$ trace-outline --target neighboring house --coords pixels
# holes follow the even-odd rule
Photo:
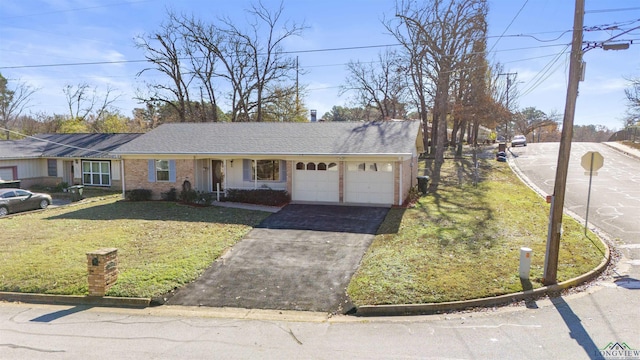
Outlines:
[[[386,121],[380,122],[246,123],[178,123],[164,124],[116,149],[113,153],[122,158],[124,165],[124,190],[151,189],[155,199],[161,198],[161,194],[175,187],[179,192],[184,181],[189,180],[193,189],[205,192],[223,192],[228,189],[248,189],[269,188],[289,191],[293,202],[402,205],[410,189],[416,182],[418,155],[423,152],[421,127],[418,121]]]
[[[22,188],[27,188],[35,185],[54,186],[62,182],[72,185],[77,184],[88,186],[108,187],[118,189],[122,188],[120,159],[109,152],[141,135],[142,134],[114,134],[92,133],[90,134],[42,134],[20,140],[0,141],[0,181],[20,180]]]

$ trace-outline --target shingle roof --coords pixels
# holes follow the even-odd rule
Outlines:
[[[0,158],[26,158],[49,157],[95,158],[111,158],[116,157],[109,152],[141,135],[137,133],[110,134],[98,133],[92,133],[90,134],[41,134],[20,140],[8,141],[0,141]]]
[[[0,159],[11,159],[34,158],[40,157],[42,153],[42,144],[34,142],[21,140],[8,140],[4,141],[0,141]]]
[[[416,121],[384,121],[382,122],[331,122],[297,123],[172,123],[162,125],[115,150],[114,154],[218,154],[222,155],[259,154],[302,155],[353,155],[357,154],[378,155],[388,155],[411,154],[415,152],[416,142],[420,129],[420,123]]]

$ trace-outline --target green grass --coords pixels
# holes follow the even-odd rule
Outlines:
[[[467,160],[447,160],[443,169],[443,182],[438,193],[422,197],[415,207],[407,209],[391,209],[349,286],[348,292],[355,304],[408,304],[450,301],[484,297],[522,291],[522,286],[518,274],[519,248],[525,246],[533,248],[531,277],[533,288],[541,287],[549,205],[519,181],[506,164],[491,160],[481,160],[480,181],[476,188],[471,181],[473,169]],[[211,207],[190,207],[168,202],[119,202],[119,195],[89,191],[85,194],[88,200],[68,207],[47,210],[0,219],[0,291],[8,291],[82,295],[87,294],[87,252],[107,247],[118,247],[119,279],[106,295],[148,297],[160,295],[195,279],[217,258],[266,217],[268,213],[238,209]],[[592,270],[603,258],[604,248],[592,233],[584,237],[582,225],[565,216],[557,280],[563,281]]]
[[[373,304],[413,304],[452,301],[486,297],[522,291],[523,287],[518,274],[520,248],[524,246],[533,249],[531,280],[534,288],[541,287],[547,231],[549,205],[519,180],[506,164],[490,160],[481,160],[480,181],[476,187],[471,182],[472,168],[467,160],[447,160],[443,168],[443,181],[437,193],[422,197],[415,207],[407,209],[391,209],[348,288],[349,295],[356,305]],[[564,232],[559,256],[558,281],[566,280],[587,272],[596,267],[603,259],[604,247],[591,232],[585,238],[583,227],[571,218],[565,217],[563,221]]]
[[[86,253],[97,249],[112,247],[118,248],[119,274],[117,282],[108,292],[109,296],[148,297],[157,296],[189,282],[198,277],[211,263],[269,214],[263,212],[217,207],[190,207],[168,202],[133,202],[119,201],[119,194],[93,198],[91,202],[0,219],[1,232],[0,241],[0,291],[8,291],[55,294],[88,294]]]

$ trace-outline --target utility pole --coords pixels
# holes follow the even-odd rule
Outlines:
[[[584,0],[576,0],[569,74],[569,79],[564,114],[556,173],[554,191],[551,203],[551,209],[543,278],[544,285],[549,285],[557,283],[557,273],[560,241],[562,232],[562,220],[568,168],[570,156],[574,117],[579,83],[582,72],[582,48],[584,13]]]
[[[296,95],[295,99],[296,105],[295,103],[296,116],[299,115],[300,110],[299,105],[299,65],[298,56],[296,56]]]
[[[508,113],[509,111],[509,116],[511,115],[509,105],[509,96],[511,84],[511,80],[510,76],[517,76],[517,72],[513,73],[501,73],[497,75],[500,76],[505,76],[507,77],[506,96],[506,106]],[[511,120],[510,118],[506,121],[505,126],[505,141],[508,137],[508,125]]]

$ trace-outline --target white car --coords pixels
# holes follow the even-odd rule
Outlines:
[[[511,142],[511,147],[520,146],[527,146],[526,137],[523,135],[515,135]]]

